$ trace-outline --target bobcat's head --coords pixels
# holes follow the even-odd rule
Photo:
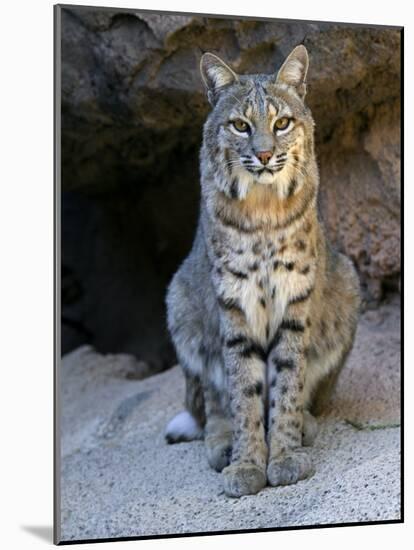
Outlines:
[[[293,50],[277,73],[272,75],[238,75],[214,54],[206,53],[201,58],[201,74],[207,89],[208,99],[213,107],[205,126],[204,138],[208,153],[221,189],[234,198],[244,198],[250,186],[256,184],[275,185],[281,197],[298,192],[306,172],[306,163],[313,155],[313,119],[304,102],[306,87],[305,81],[308,67],[308,56],[306,48],[300,45]]]

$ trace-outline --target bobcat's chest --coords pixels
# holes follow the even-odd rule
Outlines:
[[[237,254],[231,256],[227,264],[230,275],[229,280],[233,276],[233,295],[239,302],[245,314],[247,325],[252,338],[263,345],[267,344],[273,337],[284,316],[289,301],[297,294],[303,282],[301,274],[295,269],[299,261],[295,252],[283,247],[276,247],[277,239],[275,235],[266,238],[258,239],[250,243],[249,252],[241,257]]]

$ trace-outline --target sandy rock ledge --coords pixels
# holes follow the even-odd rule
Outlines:
[[[341,378],[331,408],[321,420],[319,434],[312,452],[316,468],[315,477],[294,486],[267,488],[257,495],[234,500],[224,496],[220,475],[209,469],[202,441],[168,446],[162,437],[167,420],[182,408],[184,385],[180,367],[140,380],[146,374],[145,367],[130,356],[97,354],[91,347],[83,347],[65,356],[61,367],[62,389],[62,467],[61,472],[62,514],[62,540],[213,531],[400,519],[400,379],[399,302],[394,298],[379,309],[364,314],[358,329],[355,347]]]

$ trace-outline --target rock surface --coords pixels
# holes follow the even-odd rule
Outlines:
[[[293,486],[265,489],[257,495],[234,500],[223,495],[220,475],[209,469],[202,441],[169,445],[165,443],[163,432],[167,421],[182,408],[184,389],[183,378],[179,366],[143,380],[133,380],[144,374],[146,368],[127,356],[102,356],[89,347],[82,347],[63,358],[61,369],[62,407],[62,466],[61,470],[62,520],[62,540],[216,531],[400,519],[400,380],[399,301],[395,298],[378,310],[365,313],[358,328],[355,347],[341,376],[336,393],[327,412],[320,420],[320,431],[311,452],[317,469],[313,478]]]
[[[163,299],[167,282],[191,246],[198,210],[198,153],[202,128],[208,109],[198,69],[200,54],[208,49],[222,56],[239,72],[274,72],[295,44],[304,43],[310,54],[308,102],[316,120],[316,143],[321,175],[321,205],[331,241],[353,259],[360,273],[366,299],[380,299],[385,288],[396,285],[400,271],[400,35],[397,29],[304,22],[244,20],[74,7],[62,9],[62,214],[63,266],[66,274],[63,291],[63,347],[65,352],[87,341],[103,352],[131,352],[150,363],[154,371],[163,369],[173,356],[165,334]]]

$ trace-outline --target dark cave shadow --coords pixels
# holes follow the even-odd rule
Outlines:
[[[24,525],[20,527],[25,531],[49,543],[53,544],[53,526],[28,526]]]

